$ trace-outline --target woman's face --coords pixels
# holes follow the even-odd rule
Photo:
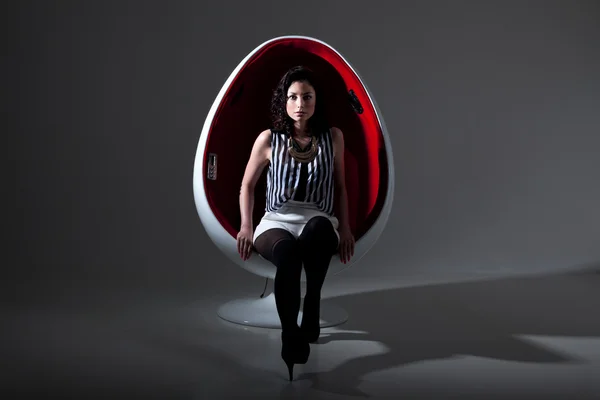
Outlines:
[[[287,113],[293,120],[298,122],[303,120],[306,121],[314,114],[315,108],[315,90],[308,82],[302,81],[298,81],[292,83],[288,89],[286,107]]]

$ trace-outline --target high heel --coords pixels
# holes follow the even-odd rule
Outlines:
[[[288,368],[289,376],[289,381],[292,381],[293,379],[293,371],[294,363],[292,362],[286,361],[286,364]]]
[[[293,370],[294,364],[305,364],[308,360],[310,353],[310,345],[304,338],[298,328],[292,333],[282,332],[282,345],[281,356],[288,368],[289,380],[293,381]]]

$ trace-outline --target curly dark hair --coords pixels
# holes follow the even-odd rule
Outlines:
[[[292,83],[300,81],[307,82],[315,89],[316,96],[315,112],[308,121],[308,127],[314,136],[319,136],[329,129],[329,124],[326,118],[324,95],[317,77],[315,73],[309,68],[302,66],[297,66],[288,70],[282,77],[273,93],[271,104],[271,117],[274,130],[282,132],[289,136],[293,133],[294,127],[294,122],[288,115],[286,110],[287,96],[287,92]]]

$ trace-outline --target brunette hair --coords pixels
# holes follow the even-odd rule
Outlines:
[[[314,113],[308,121],[308,126],[314,136],[318,136],[330,128],[326,117],[324,96],[320,84],[316,75],[311,69],[303,66],[297,66],[288,70],[282,77],[273,93],[271,104],[271,117],[274,129],[288,135],[292,135],[294,121],[289,117],[286,110],[287,96],[287,91],[292,84],[299,81],[308,83],[314,88],[316,101]]]

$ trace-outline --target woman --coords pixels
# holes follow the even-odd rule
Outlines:
[[[349,226],[344,169],[344,139],[340,129],[328,126],[325,116],[323,99],[313,72],[301,66],[291,69],[282,77],[274,93],[271,104],[273,128],[260,133],[254,144],[244,175],[240,195],[241,227],[237,238],[238,250],[243,260],[250,258],[252,247],[262,256],[277,267],[274,283],[274,292],[278,314],[282,324],[282,347],[281,356],[287,365],[292,381],[293,365],[306,363],[310,353],[310,344],[318,339],[320,332],[319,317],[321,290],[333,254],[338,251],[342,262],[347,262],[353,255],[355,242]],[[266,212],[253,233],[252,215],[255,183],[269,164],[266,197]],[[301,299],[301,270],[304,265],[306,279],[306,293],[304,301],[303,317],[299,328],[297,322]],[[336,201],[339,215],[333,215]]]

